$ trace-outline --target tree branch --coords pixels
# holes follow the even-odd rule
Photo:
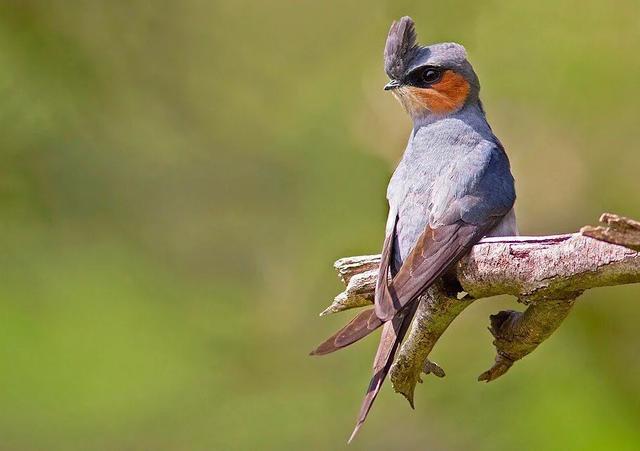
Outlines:
[[[480,241],[452,272],[431,288],[423,295],[408,337],[399,352],[390,374],[394,389],[403,394],[413,406],[413,391],[422,371],[444,377],[444,371],[427,358],[439,338],[456,316],[475,300],[505,294],[516,296],[519,302],[529,305],[524,312],[503,311],[491,316],[491,331],[497,351],[496,361],[492,368],[480,375],[479,379],[488,382],[504,374],[514,362],[529,354],[558,328],[571,309],[576,298],[587,289],[640,282],[640,223],[617,215],[603,213],[601,220],[606,226],[595,227],[585,226],[580,233],[540,237],[513,237],[487,238]],[[379,255],[341,258],[334,264],[346,288],[321,315],[371,304],[373,300]]]

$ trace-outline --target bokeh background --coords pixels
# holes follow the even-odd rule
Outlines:
[[[415,17],[421,42],[458,41],[465,44],[483,85],[482,93],[489,119],[510,154],[518,188],[517,212],[523,234],[573,232],[608,210],[640,219],[640,112],[640,4],[636,1],[366,1],[45,1],[4,2],[0,10],[0,450],[343,450],[369,377],[375,337],[328,358],[308,358],[306,353],[352,315],[316,316],[341,288],[331,266],[336,257],[379,251],[386,211],[385,186],[405,143],[411,125],[398,104],[383,90],[382,49],[391,20],[407,13]],[[640,446],[640,339],[637,332],[640,286],[594,290],[583,295],[562,328],[535,353],[516,365],[506,377],[485,386],[474,379],[494,361],[487,315],[516,304],[509,298],[476,303],[452,326],[435,350],[433,358],[448,371],[445,380],[429,378],[417,390],[415,412],[386,385],[352,450],[637,450]]]

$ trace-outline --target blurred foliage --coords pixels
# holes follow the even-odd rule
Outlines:
[[[605,210],[640,218],[638,102],[640,98],[640,5],[634,1],[509,2],[458,0],[444,2],[246,1],[23,1],[5,3],[0,10],[0,169],[0,297],[0,450],[330,450],[344,447],[369,376],[376,338],[327,359],[308,359],[307,352],[350,315],[320,320],[316,316],[340,288],[330,266],[335,257],[378,251],[386,210],[384,192],[389,175],[405,144],[410,123],[394,100],[383,92],[382,49],[391,20],[407,13],[415,17],[422,42],[456,40],[465,44],[483,83],[483,98],[492,125],[510,153],[519,195],[517,210],[524,234],[567,232],[594,221]],[[508,299],[476,304],[455,323],[434,352],[449,376],[419,386],[415,413],[387,386],[353,449],[511,450],[634,450],[640,444],[640,358],[635,319],[640,312],[639,287],[619,287],[586,293],[560,332],[502,379],[486,386],[474,380],[493,360],[487,315],[514,302]]]

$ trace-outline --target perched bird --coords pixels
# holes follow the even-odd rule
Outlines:
[[[374,373],[363,402],[351,440],[364,422],[414,316],[420,295],[449,270],[484,236],[517,235],[514,212],[515,190],[508,157],[488,124],[479,95],[480,85],[463,46],[451,42],[425,46],[418,45],[414,21],[408,16],[392,23],[384,50],[384,68],[391,81],[383,88],[392,92],[413,120],[413,128],[402,159],[394,172],[387,189],[389,211],[375,294],[374,308],[361,312],[346,326],[319,346],[312,354],[323,355],[349,345],[384,325],[380,342],[374,362]]]

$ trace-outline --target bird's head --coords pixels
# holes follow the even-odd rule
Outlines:
[[[478,79],[467,57],[464,46],[454,43],[443,43],[426,46],[418,45],[414,21],[406,15],[392,24],[386,43],[384,54],[385,71],[391,80],[384,89],[392,92],[414,119],[429,115],[447,115],[457,112],[467,104],[477,100],[480,87]]]

